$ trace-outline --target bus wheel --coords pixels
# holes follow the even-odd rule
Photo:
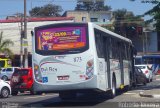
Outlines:
[[[114,98],[116,95],[116,81],[114,76],[112,80],[111,95],[111,98]]]
[[[32,95],[36,95],[41,93],[39,92],[34,91],[33,86],[32,87],[30,91],[30,94]]]
[[[76,93],[75,92],[65,91],[63,92],[59,92],[59,97],[63,100],[71,99],[76,98]]]

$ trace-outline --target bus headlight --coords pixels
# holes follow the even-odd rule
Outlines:
[[[86,80],[92,78],[93,77],[94,69],[94,64],[93,60],[94,59],[90,60],[87,62],[86,71]]]
[[[38,65],[36,64],[34,64],[34,72],[35,80],[39,82],[42,82],[42,76]]]

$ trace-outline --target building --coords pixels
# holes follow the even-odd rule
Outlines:
[[[21,27],[23,27],[22,23],[23,23],[22,19],[20,18],[15,18],[15,20],[13,17],[9,18],[8,18],[4,20],[0,20],[0,32],[3,32],[3,39],[9,39],[13,41],[14,43],[14,45],[9,47],[13,52],[15,56],[16,54],[17,59],[16,60],[20,61],[19,55],[20,56],[21,43],[20,39],[21,41]],[[32,52],[32,44],[31,29],[32,31],[34,27],[44,25],[56,23],[63,21],[64,22],[73,22],[74,20],[74,18],[72,17],[56,17],[40,18],[29,18],[28,16],[27,21],[27,35],[28,47],[28,51],[30,55]],[[21,63],[14,63],[14,66],[18,66],[16,65]]]
[[[93,22],[97,24],[102,26],[106,26],[112,24],[111,20],[113,16],[113,15],[112,11],[66,11],[63,15],[63,16],[68,17],[74,17],[75,22]]]
[[[143,28],[143,35],[137,38],[134,38],[133,42],[136,43],[135,46],[138,52],[138,55],[142,55],[146,54],[144,55],[150,54],[148,55],[153,54],[160,54],[160,36],[159,32],[155,31],[155,27],[154,29],[153,24],[149,24],[148,26]]]
[[[21,28],[21,24],[22,20],[20,19],[13,19],[11,20],[0,20],[0,32],[3,32],[3,38],[6,39],[10,39],[14,42],[14,46],[10,46],[10,48],[14,53],[15,54],[20,54],[20,44]],[[44,25],[56,23],[63,21],[66,22],[72,22],[74,21],[72,17],[56,17],[52,18],[28,18],[27,21],[27,33],[28,47],[28,51],[31,52],[31,47],[32,45],[31,40],[32,42],[31,37],[31,29],[32,31],[34,27]]]

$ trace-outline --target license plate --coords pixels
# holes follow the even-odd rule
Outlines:
[[[58,80],[68,80],[69,79],[69,75],[65,75],[67,76],[57,76]]]

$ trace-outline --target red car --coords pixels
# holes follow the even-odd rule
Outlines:
[[[12,95],[17,95],[18,93],[19,92],[30,91],[32,95],[33,93],[34,95],[33,86],[33,78],[32,74],[33,76],[32,69],[33,68],[23,68],[19,69],[13,73],[10,81],[11,86],[12,90]]]

